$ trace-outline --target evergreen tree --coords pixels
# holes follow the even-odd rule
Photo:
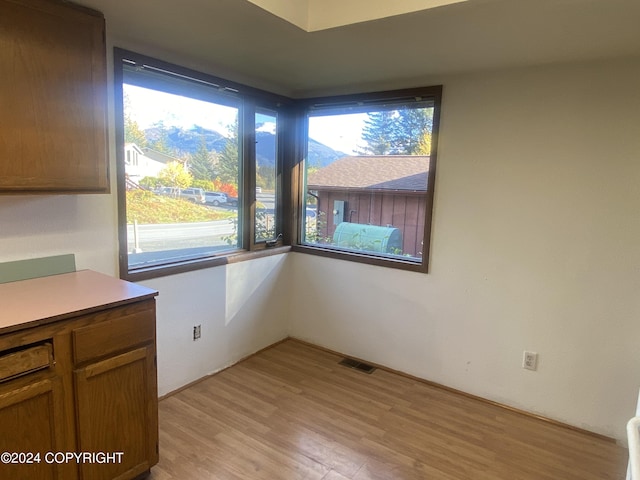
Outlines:
[[[402,108],[398,110],[374,112],[369,113],[363,129],[362,138],[367,145],[361,153],[368,155],[423,155],[426,150],[423,144],[425,136],[431,134],[433,109],[429,108]]]
[[[365,120],[365,125],[363,129],[362,138],[366,143],[362,153],[368,155],[387,155],[392,154],[395,122],[394,117],[395,112],[391,111],[381,111],[379,112],[373,112],[368,114],[368,119]]]
[[[145,148],[148,143],[146,137],[144,133],[140,128],[137,122],[126,116],[125,115],[124,123],[125,139],[125,143],[132,143],[136,145],[141,148]]]
[[[239,169],[239,151],[238,128],[237,119],[233,124],[229,126],[229,130],[230,134],[226,141],[223,151],[220,153],[217,166],[218,168],[217,176],[223,183],[227,183],[236,186],[238,185]]]
[[[203,134],[198,149],[195,153],[189,155],[189,171],[196,180],[211,181],[214,177],[214,163],[215,157],[213,153],[208,151],[207,149],[205,136]]]
[[[125,143],[133,143],[142,148],[146,147],[148,143],[145,133],[142,130],[139,125],[131,116],[131,101],[127,93],[124,93],[124,97],[123,101],[124,105],[124,125]]]
[[[168,155],[175,156],[175,153],[170,150],[168,139],[168,133],[163,121],[160,121],[153,124],[153,128],[158,131],[158,134],[154,140],[150,142],[150,147],[154,150]]]
[[[430,133],[432,126],[432,121],[433,109],[429,108],[405,108],[400,110],[396,118],[397,124],[394,133],[394,149],[398,154],[409,155],[417,155],[420,144],[424,137],[425,133]]]

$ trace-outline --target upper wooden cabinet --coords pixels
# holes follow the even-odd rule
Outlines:
[[[104,16],[97,12],[54,0],[0,0],[0,193],[51,192],[76,193],[109,193],[106,137],[106,57]]]

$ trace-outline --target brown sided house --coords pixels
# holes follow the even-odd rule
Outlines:
[[[347,222],[364,225],[389,226],[399,229],[402,234],[402,254],[421,257],[424,225],[429,156],[347,156],[309,175],[307,182],[307,189],[310,195],[317,197],[318,203],[318,233],[321,238],[333,238],[337,226],[342,222]]]

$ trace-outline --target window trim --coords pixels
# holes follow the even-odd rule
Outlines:
[[[282,187],[275,201],[280,214],[279,232],[283,232],[283,237],[274,244],[265,241],[255,242],[254,216],[255,212],[255,134],[255,109],[267,109],[279,113],[283,118],[288,118],[287,112],[293,101],[285,97],[166,62],[130,51],[115,47],[113,51],[114,61],[114,99],[116,158],[118,234],[120,278],[132,281],[137,281],[238,262],[266,256],[285,253],[291,249],[285,245],[286,233],[290,228],[284,215]],[[216,255],[209,255],[198,258],[138,268],[130,270],[128,262],[126,199],[123,86],[124,74],[123,61],[130,60],[148,65],[161,71],[172,72],[178,77],[184,77],[236,93],[241,104],[239,123],[239,133],[242,152],[240,163],[238,221],[242,226],[243,247]],[[283,147],[276,161],[278,178],[283,182],[287,181]],[[286,144],[286,130],[278,124],[278,137],[279,147]]]
[[[296,158],[299,159],[293,169],[297,184],[291,188],[297,188],[298,192],[295,208],[297,212],[292,247],[292,251],[337,259],[422,273],[429,273],[430,260],[434,195],[437,164],[437,151],[442,95],[442,85],[428,87],[376,92],[305,99],[299,102],[298,123],[305,126],[297,136],[298,147]],[[430,155],[425,208],[425,221],[423,235],[423,249],[421,262],[403,260],[381,255],[303,243],[302,229],[304,224],[302,214],[305,210],[305,173],[304,159],[308,132],[307,115],[315,109],[331,108],[340,109],[340,108],[361,110],[363,106],[376,107],[387,102],[400,103],[405,100],[411,102],[422,100],[433,100],[434,110],[431,137],[432,151]]]

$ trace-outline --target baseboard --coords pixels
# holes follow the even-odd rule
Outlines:
[[[484,403],[504,409],[508,411],[541,421],[599,439],[618,444],[617,440],[611,437],[578,427],[547,417],[510,406],[459,390],[451,387],[384,366],[368,360],[352,356],[317,345],[295,337],[289,337],[288,340],[294,341],[319,350],[339,356],[346,357],[371,365],[379,369],[440,389]]]

